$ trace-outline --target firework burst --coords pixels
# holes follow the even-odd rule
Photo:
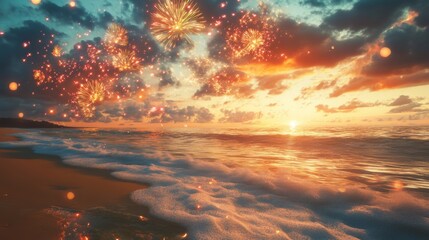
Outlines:
[[[52,53],[53,56],[56,57],[61,57],[62,53],[62,48],[60,46],[56,45],[57,46],[54,46]]]
[[[276,32],[279,30],[274,28],[273,20],[266,15],[247,12],[238,17],[237,13],[238,20],[231,19],[229,24],[237,25],[237,27],[227,28],[226,33],[226,39],[227,49],[235,60],[246,58],[261,62],[269,59],[272,55],[271,45],[275,40]]]
[[[195,3],[191,0],[160,0],[155,6],[155,11],[152,15],[152,23],[150,29],[156,40],[160,42],[167,49],[174,48],[179,41],[183,40],[191,45],[192,42],[189,35],[202,32],[205,28],[205,21],[201,12]]]
[[[135,52],[131,50],[120,50],[119,52],[112,57],[112,63],[114,67],[121,71],[137,70],[135,69],[137,69],[140,62],[138,58],[135,56]]]
[[[83,116],[87,118],[93,117],[96,104],[101,102],[105,99],[106,93],[106,86],[102,83],[98,81],[90,81],[85,84],[82,84],[78,92],[77,93],[77,103],[79,106],[81,110]]]
[[[128,33],[126,29],[119,24],[115,23],[111,23],[108,28],[105,34],[105,42],[110,46],[116,46],[114,45],[124,46],[128,45]]]
[[[250,53],[257,51],[260,47],[264,45],[264,37],[262,32],[252,29],[247,29],[242,36],[241,41],[243,46],[242,50],[237,52],[237,56],[241,56]]]
[[[37,84],[38,85],[39,85],[43,82],[44,82],[46,78],[44,73],[40,70],[33,70],[33,77]]]

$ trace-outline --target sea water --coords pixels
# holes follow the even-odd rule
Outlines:
[[[16,134],[23,141],[8,143],[0,143],[0,147],[30,146],[38,153],[61,155],[65,164],[94,168],[109,169],[114,177],[150,184],[149,188],[138,190],[131,194],[132,201],[149,207],[154,215],[182,224],[188,228],[188,237],[192,239],[428,239],[429,233],[429,127],[383,127],[343,128],[312,128],[294,130],[241,128],[237,129],[208,129],[182,128],[150,130],[122,129],[68,129],[34,130]]]

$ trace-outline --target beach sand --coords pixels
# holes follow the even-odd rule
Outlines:
[[[108,171],[78,168],[64,165],[59,157],[48,155],[36,154],[29,148],[19,148],[15,149],[0,149],[0,239],[81,239],[117,239],[180,239],[187,230],[179,225],[150,216],[148,209],[132,202],[129,197],[130,193],[147,186],[136,183],[118,180],[111,177]],[[21,130],[11,129],[0,129],[0,141],[12,141],[17,139],[8,135]],[[66,197],[75,197],[71,200]]]

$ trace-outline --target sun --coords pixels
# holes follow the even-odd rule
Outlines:
[[[299,123],[295,120],[291,120],[289,123],[289,127],[291,130],[295,130],[297,128],[298,124]]]

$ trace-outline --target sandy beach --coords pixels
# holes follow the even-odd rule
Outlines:
[[[150,215],[147,208],[136,204],[130,200],[129,196],[133,191],[146,187],[141,184],[117,180],[110,176],[109,171],[87,169],[65,166],[59,157],[48,155],[36,154],[29,148],[18,148],[16,149],[0,149],[0,239],[80,239],[151,239],[179,239],[187,232],[184,228],[176,224],[158,219]],[[11,129],[0,129],[0,141],[11,141],[16,139],[8,134],[22,130]]]

